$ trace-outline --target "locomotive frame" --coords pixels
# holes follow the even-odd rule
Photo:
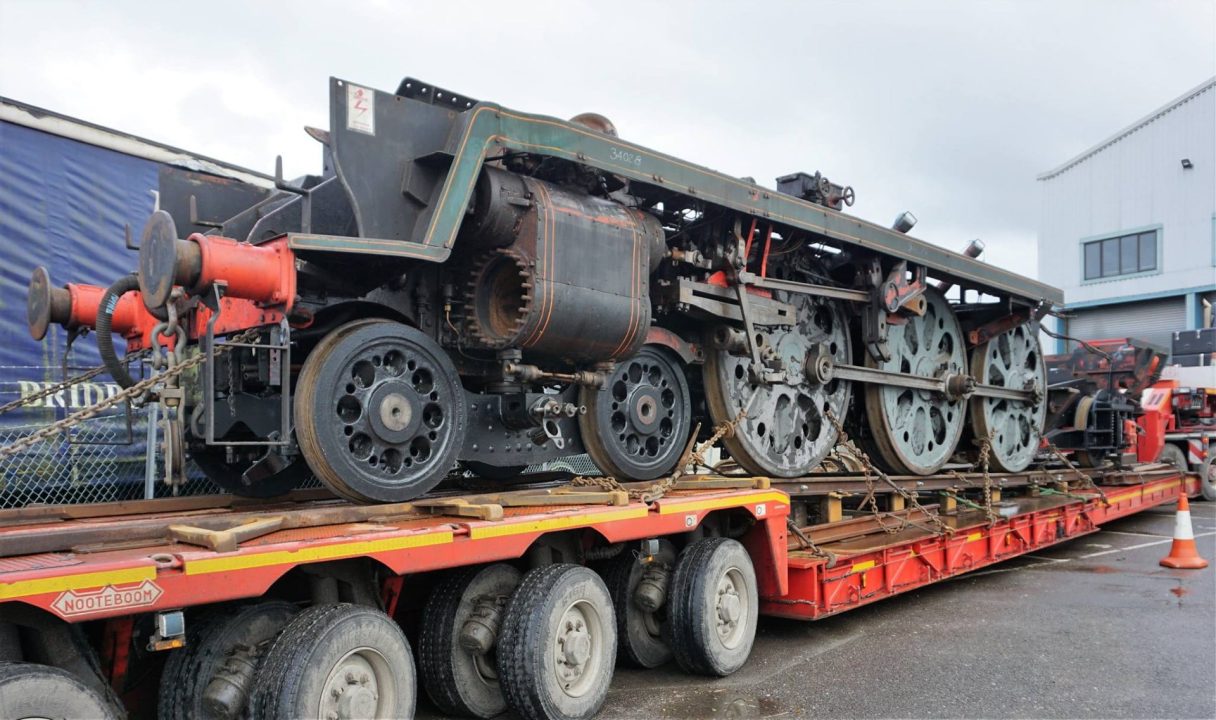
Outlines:
[[[779,179],[777,192],[622,140],[604,117],[589,114],[567,121],[505,109],[408,78],[390,95],[331,77],[330,130],[308,130],[324,147],[325,173],[291,185],[277,172],[278,194],[183,241],[164,212],[150,220],[140,245],[139,288],[148,313],[162,321],[173,304],[207,354],[205,387],[186,430],[190,449],[225,487],[244,494],[275,494],[297,482],[306,465],[340,495],[356,501],[400,501],[432,488],[457,459],[479,474],[505,480],[535,462],[587,451],[606,474],[646,480],[670,473],[680,459],[694,421],[731,427],[723,443],[743,470],[791,478],[811,471],[831,448],[842,420],[889,470],[928,475],[953,458],[964,434],[988,444],[995,469],[1019,471],[1030,462],[1043,427],[1046,385],[1035,325],[1063,296],[1054,288],[891,229],[845,215],[853,190],[801,172]],[[83,321],[50,299],[44,277],[31,295],[30,326]],[[210,356],[220,334],[265,327],[264,340],[219,359]],[[273,349],[290,343],[306,361],[298,373]],[[145,320],[129,336],[129,348],[156,343]],[[959,287],[959,303],[945,300],[948,287]],[[962,302],[970,290],[989,301]]]

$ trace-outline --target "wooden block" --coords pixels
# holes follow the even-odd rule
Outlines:
[[[896,511],[901,511],[905,509],[905,498],[901,495],[897,493],[894,493],[889,496],[890,500],[890,504],[889,511],[895,512]]]
[[[843,496],[838,493],[830,493],[827,497],[820,499],[820,510],[821,522],[826,523],[840,522],[843,518]]]
[[[414,503],[417,509],[437,515],[443,515],[459,517],[468,517],[490,521],[502,520],[504,514],[502,505],[485,503],[474,504],[461,499],[440,499],[424,501]]]
[[[957,512],[957,500],[955,495],[951,493],[943,492],[941,493],[940,512],[943,514],[952,514]]]

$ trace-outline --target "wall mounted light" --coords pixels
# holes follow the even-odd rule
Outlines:
[[[1181,161],[1182,168],[1185,170],[1189,170],[1193,168],[1193,162],[1188,158],[1183,158]]]

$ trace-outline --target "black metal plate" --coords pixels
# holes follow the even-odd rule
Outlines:
[[[139,272],[139,283],[145,306],[149,308],[163,307],[168,301],[174,285],[174,278],[177,261],[177,231],[172,217],[166,211],[158,210],[151,215],[143,230],[140,245]]]

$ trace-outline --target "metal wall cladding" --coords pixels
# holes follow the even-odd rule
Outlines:
[[[1067,322],[1067,335],[1082,339],[1096,339],[1130,337],[1149,342],[1162,348],[1169,348],[1173,333],[1177,328],[1186,325],[1186,307],[1183,297],[1161,299],[1075,310]],[[1070,342],[1070,349],[1075,346]]]
[[[1038,246],[1038,279],[1064,289],[1066,304],[1153,294],[1205,290],[1216,286],[1216,116],[1216,82],[1210,82],[1184,100],[1174,104],[1066,166],[1039,176],[1041,198]],[[1155,271],[1126,277],[1112,277],[1097,281],[1084,281],[1082,242],[1152,229],[1158,230],[1158,263]],[[1182,167],[1184,157],[1192,162],[1192,169]],[[1189,327],[1184,321],[1172,330]]]

